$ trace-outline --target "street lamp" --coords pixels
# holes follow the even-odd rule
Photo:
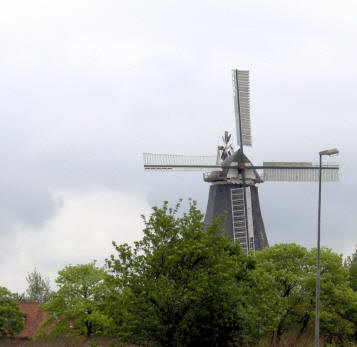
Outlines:
[[[317,258],[316,281],[316,303],[315,326],[315,347],[319,347],[319,314],[320,292],[320,237],[321,203],[321,192],[322,170],[322,156],[326,155],[329,156],[337,155],[340,152],[336,148],[332,149],[326,150],[319,152],[319,188],[318,211],[318,224],[317,247]]]

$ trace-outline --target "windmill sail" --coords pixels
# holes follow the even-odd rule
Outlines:
[[[217,158],[215,155],[211,156],[203,156],[181,155],[164,154],[150,153],[143,153],[144,161],[144,168],[147,170],[163,170],[186,171],[203,171],[207,172],[221,170],[221,166],[216,164]]]
[[[241,141],[243,145],[252,146],[251,132],[250,117],[250,90],[249,75],[249,71],[234,69],[232,72],[233,92],[235,113],[237,136],[237,140],[240,147],[241,145]]]
[[[274,181],[307,182],[319,181],[319,164],[314,164],[310,162],[264,162],[263,165],[264,173],[263,177],[264,181]],[[328,182],[339,181],[339,166],[336,164],[323,164],[322,167],[322,180]]]

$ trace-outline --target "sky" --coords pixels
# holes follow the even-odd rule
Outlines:
[[[346,256],[354,250],[357,241],[355,209],[357,205],[356,118],[357,37],[356,2],[352,1],[298,1],[201,1],[39,0],[5,0],[0,2],[0,245],[0,285],[14,292],[24,292],[27,285],[25,276],[35,268],[54,285],[57,272],[67,265],[86,263],[96,259],[100,265],[115,251],[111,242],[131,242],[141,238],[143,225],[140,215],[148,215],[154,205],[160,206],[165,199],[173,205],[181,198],[197,200],[199,208],[205,213],[209,185],[203,182],[201,172],[144,172],[142,152],[215,155],[220,137],[226,129],[235,135],[231,74],[231,68],[249,69],[251,88],[251,117],[253,146],[245,151],[253,163],[259,164],[265,161],[318,161],[319,150],[337,147],[341,155],[328,160],[340,163],[340,183],[324,183],[322,195],[322,245]],[[266,182],[259,186],[260,203],[269,244],[295,242],[310,248],[316,244],[318,183],[300,183]]]

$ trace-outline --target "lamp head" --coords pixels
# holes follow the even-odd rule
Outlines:
[[[326,150],[319,152],[320,157],[321,156],[324,155],[326,155],[330,156],[337,155],[339,154],[339,150],[337,148],[333,148],[333,149]]]

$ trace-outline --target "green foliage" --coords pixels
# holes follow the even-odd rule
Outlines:
[[[321,278],[320,323],[320,329],[321,333],[329,342],[336,341],[342,345],[346,339],[348,340],[356,336],[357,322],[356,316],[357,312],[357,293],[353,292],[349,285],[349,277],[348,270],[343,266],[342,255],[339,255],[324,247],[321,251]],[[309,251],[309,264],[312,271],[312,279],[316,270],[316,249]],[[315,296],[315,292],[312,287],[314,286],[313,280],[310,280],[310,292]]]
[[[201,213],[191,201],[189,210],[181,215],[178,213],[179,205],[171,209],[166,201],[162,208],[155,207],[148,218],[143,217],[144,225],[143,238],[132,246],[113,243],[116,253],[106,260],[107,272],[93,263],[84,265],[68,266],[61,270],[56,281],[59,287],[58,293],[51,293],[49,301],[41,307],[51,315],[47,323],[53,336],[115,336],[124,341],[153,346],[219,346],[238,345],[242,346],[267,345],[302,345],[314,335],[315,313],[316,249],[309,250],[296,244],[279,244],[250,255],[243,254],[238,244],[225,235],[223,218],[216,219],[209,227],[205,228]],[[327,249],[321,248],[321,261],[320,331],[322,340],[339,346],[346,345],[353,340],[357,341],[357,293],[354,285],[356,277],[357,251],[342,264],[342,257]],[[41,277],[33,277],[32,283],[41,283]],[[38,287],[34,286],[33,292],[39,292]]]
[[[356,292],[357,292],[357,246],[356,249],[352,256],[349,256],[346,258],[345,265],[348,269],[350,278],[350,284],[352,289]]]
[[[59,275],[56,280],[59,288],[57,292],[52,294],[49,301],[41,306],[41,309],[50,313],[50,318],[46,321],[46,326],[51,327],[51,334],[56,335],[69,336],[84,335],[88,337],[94,335],[107,335],[111,325],[111,319],[103,313],[104,300],[107,292],[107,286],[103,283],[106,273],[104,269],[96,266],[94,262],[87,264],[74,266],[70,265],[59,271]]]
[[[7,336],[12,336],[17,333],[21,332],[24,326],[24,316],[22,312],[19,308],[19,306],[14,295],[9,292],[5,287],[0,287],[0,338],[9,337]]]
[[[254,318],[254,310],[258,310],[262,315],[250,331],[250,336],[254,336],[254,331],[262,331],[262,336],[271,333],[279,340],[284,332],[295,332],[297,337],[308,331],[313,332],[315,317],[316,250],[307,251],[304,247],[294,244],[281,244],[267,248],[257,253],[256,258],[257,262],[256,267],[252,272],[251,278],[255,279],[256,288],[252,293],[252,302],[248,307],[249,317]],[[353,337],[356,332],[357,295],[349,288],[348,273],[342,263],[342,257],[323,247],[321,251],[321,283],[320,306],[320,329],[321,335],[329,340],[342,342]]]
[[[305,298],[308,296],[307,289],[304,283],[306,279],[306,268],[307,250],[303,247],[293,244],[279,244],[256,253],[256,265],[250,275],[251,285],[254,289],[247,293],[249,300],[246,308],[247,312],[247,335],[255,342],[269,333],[275,334],[279,341],[282,334],[290,329],[295,328],[297,324],[305,319],[305,307],[304,309]]]
[[[126,340],[133,340],[160,346],[224,346],[238,338],[241,330],[243,309],[242,284],[246,278],[250,262],[248,257],[241,253],[240,247],[223,234],[222,220],[216,220],[205,232],[201,213],[196,207],[195,203],[191,203],[188,213],[180,217],[177,215],[178,205],[172,210],[165,201],[162,208],[154,207],[151,216],[147,219],[143,217],[145,225],[143,239],[132,248],[126,244],[118,245],[114,243],[117,254],[111,256],[107,263],[111,276],[110,282],[116,289],[117,301],[113,301],[113,306],[122,308],[117,313],[116,321],[120,324],[119,335]]]

